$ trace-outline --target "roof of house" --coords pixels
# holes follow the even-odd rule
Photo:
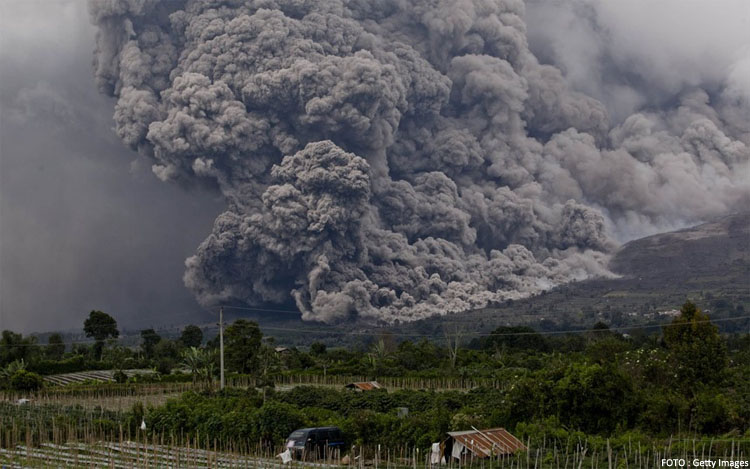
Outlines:
[[[376,381],[371,381],[367,382],[354,382],[346,385],[347,388],[354,388],[359,389],[364,391],[368,391],[378,389],[382,389],[382,386]]]
[[[461,431],[448,433],[453,439],[459,442],[475,454],[481,457],[487,457],[493,455],[512,454],[519,450],[525,450],[526,446],[518,439],[503,428],[493,428],[495,429]]]

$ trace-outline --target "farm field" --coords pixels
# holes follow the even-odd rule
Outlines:
[[[41,405],[50,404],[66,406],[81,406],[85,408],[93,408],[100,407],[108,410],[123,411],[130,409],[134,404],[140,403],[146,406],[159,406],[187,391],[199,391],[205,389],[206,385],[202,383],[195,384],[191,382],[123,384],[104,381],[100,384],[91,384],[90,377],[80,381],[70,381],[63,384],[52,385],[34,393],[5,392],[0,395],[1,400],[8,402],[15,402],[19,399],[30,399],[33,404]],[[381,384],[388,389],[393,390],[405,389],[410,390],[462,391],[466,392],[479,386],[500,388],[504,386],[502,381],[483,378],[427,378],[387,377],[381,379]],[[340,389],[348,383],[368,380],[363,376],[282,375],[274,378],[274,389],[281,391],[291,390],[295,387],[308,385],[327,388]],[[254,386],[254,380],[247,378],[229,378],[228,385],[234,388],[246,389]],[[212,383],[211,388],[218,391],[218,383]],[[76,373],[76,375],[89,375],[89,373]]]
[[[56,387],[48,389],[45,395],[26,404],[0,403],[0,464],[7,468],[40,467],[181,468],[258,468],[369,467],[395,469],[438,467],[430,462],[429,455],[413,446],[364,445],[351,447],[350,458],[320,463],[294,461],[285,465],[275,456],[284,449],[280,445],[267,446],[259,442],[222,442],[205,434],[183,435],[160,431],[140,431],[137,420],[133,426],[133,414],[124,406],[109,405],[93,406],[95,402],[106,403],[121,399],[141,407],[163,406],[166,401],[181,395],[192,383],[117,385],[104,383],[100,385]],[[750,454],[750,440],[744,437],[710,437],[652,439],[647,443],[638,435],[615,439],[579,436],[577,440],[570,435],[564,438],[557,434],[538,434],[525,440],[528,450],[504,458],[450,461],[444,467],[531,469],[553,468],[558,469],[660,468],[662,458],[746,460]],[[294,384],[275,392],[282,394],[289,392],[299,396],[318,388],[324,396],[334,385],[323,379],[320,386]],[[415,391],[394,390],[383,393],[383,397]],[[450,389],[428,392],[449,395],[460,391]],[[369,399],[365,394],[348,394],[365,400]],[[236,387],[230,395],[240,395],[243,391]],[[151,424],[154,415],[144,417]]]
[[[15,468],[40,467],[67,467],[146,468],[280,468],[284,467],[313,468],[339,467],[335,464],[295,462],[291,465],[284,465],[277,459],[260,456],[255,457],[228,452],[204,450],[197,448],[142,443],[127,441],[116,443],[99,442],[90,444],[78,443],[56,444],[44,443],[36,447],[18,445],[11,449],[0,448],[0,461],[4,467]]]
[[[177,398],[180,394],[179,392],[156,392],[158,393],[133,395],[121,395],[80,397],[64,394],[44,396],[38,399],[34,404],[52,404],[64,406],[81,406],[85,408],[102,408],[107,410],[120,411],[125,411],[137,404],[141,404],[145,406],[157,406],[162,405],[172,398]]]
[[[57,467],[90,468],[98,467],[119,468],[324,468],[348,467],[396,469],[445,467],[451,469],[469,468],[528,469],[580,469],[584,467],[593,469],[614,468],[654,469],[663,467],[662,459],[674,458],[687,461],[713,459],[729,461],[747,460],[750,445],[728,440],[680,442],[669,440],[665,446],[647,448],[633,442],[617,447],[607,442],[604,448],[590,447],[586,441],[579,442],[568,452],[555,445],[549,447],[546,441],[537,447],[530,446],[528,451],[511,457],[470,460],[461,462],[452,460],[442,464],[432,464],[428,453],[420,455],[418,451],[392,450],[385,448],[353,449],[353,454],[360,453],[353,460],[338,458],[323,462],[292,461],[286,464],[274,456],[275,450],[243,451],[225,451],[204,449],[193,443],[171,444],[142,441],[120,441],[70,442],[59,444],[46,442],[35,445],[17,444],[9,448],[0,448],[0,462],[3,468],[34,468]]]
[[[178,397],[181,393],[197,388],[190,383],[157,383],[129,384],[103,383],[98,385],[94,384],[66,386],[51,386],[35,392],[5,392],[0,395],[3,402],[16,402],[20,399],[28,399],[31,405],[46,405],[79,406],[86,408],[101,408],[114,411],[124,411],[139,403],[145,406],[151,405],[156,406],[163,404],[170,398]]]
[[[0,468],[675,469],[750,469],[750,71],[750,0],[636,0],[0,0]]]
[[[44,377],[45,382],[54,385],[63,385],[95,381],[106,382],[113,382],[115,370],[94,370],[89,371],[49,375]],[[155,373],[152,369],[133,369],[122,371],[129,378],[144,375],[151,375]]]
[[[445,457],[447,467],[533,469],[658,468],[663,458],[746,460],[750,451],[750,335],[721,333],[692,302],[684,303],[680,312],[654,330],[630,336],[599,322],[586,331],[546,334],[528,327],[502,326],[483,337],[462,340],[460,330],[444,330],[444,343],[425,339],[414,341],[384,334],[361,346],[330,348],[318,342],[306,349],[276,345],[273,338],[264,338],[257,324],[239,319],[226,329],[226,387],[220,390],[217,346],[213,339],[199,346],[187,345],[188,339],[166,339],[146,330],[139,350],[106,343],[98,353],[94,346],[67,352],[62,347],[41,349],[31,339],[5,332],[5,366],[0,370],[8,379],[0,395],[0,462],[8,467],[279,467],[288,442],[304,453],[334,434],[335,459],[324,462],[345,467],[426,468]],[[321,467],[294,461],[292,467]],[[493,442],[482,450],[477,441]],[[124,362],[130,373],[119,373]]]

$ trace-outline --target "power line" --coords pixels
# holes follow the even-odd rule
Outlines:
[[[648,324],[614,327],[606,329],[577,329],[550,331],[516,332],[501,333],[487,332],[468,332],[464,331],[462,335],[469,336],[485,337],[492,336],[511,336],[542,335],[551,335],[621,331],[628,331],[679,326],[683,324],[663,323],[661,324]],[[384,329],[379,330],[375,332],[355,331],[333,330],[271,326],[259,326],[261,329],[305,333],[316,333],[334,335],[369,336],[374,336],[384,332],[394,336],[413,337],[423,338],[438,337],[443,337],[440,333],[430,334],[404,333],[394,332]],[[709,323],[722,322],[746,319],[750,319],[750,315],[737,317],[713,319],[697,321],[693,321],[693,323]]]
[[[297,310],[278,309],[260,308],[247,307],[233,306],[226,306],[226,305],[222,308],[229,309],[244,310],[262,312],[275,312],[293,314],[298,316],[301,315],[301,312]]]
[[[228,309],[242,310],[262,312],[276,312],[300,316],[302,314],[299,310],[259,308],[235,306],[222,306],[223,308]],[[470,319],[460,320],[442,321],[442,324],[453,324],[475,323],[479,318],[472,318]],[[743,319],[750,318],[750,316],[742,316],[738,317],[713,319],[706,322],[717,322],[729,320]],[[610,328],[610,330],[622,329],[623,330],[630,330],[639,328],[641,326],[635,326],[631,327],[627,326],[622,326],[617,328]],[[658,325],[646,325],[642,327],[662,327],[663,323]],[[215,315],[219,313],[209,309],[203,310]],[[561,331],[563,334],[569,331]],[[405,334],[409,336],[414,334]]]
[[[647,324],[613,327],[606,329],[576,329],[549,331],[509,332],[505,333],[461,331],[461,335],[473,337],[496,337],[542,335],[554,335],[588,333],[602,333],[618,331],[630,331],[682,326],[685,324],[664,323],[660,324]],[[424,334],[395,332],[385,329],[377,330],[373,332],[317,329],[271,326],[261,326],[260,329],[273,331],[307,333],[346,336],[376,336],[383,333],[394,336],[416,338],[444,338],[443,333]],[[750,319],[750,315],[734,317],[692,321],[692,323],[714,323]],[[64,344],[94,344],[97,340],[87,339],[89,340],[69,341]],[[38,344],[16,344],[11,347],[20,347],[44,346],[48,344]],[[119,342],[136,336],[128,336],[106,340]],[[211,325],[204,326],[205,330],[219,326]]]

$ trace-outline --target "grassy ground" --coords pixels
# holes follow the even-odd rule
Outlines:
[[[46,443],[33,447],[18,445],[10,449],[0,448],[0,461],[4,467],[14,468],[73,467],[87,468],[94,467],[121,468],[229,468],[270,468],[293,467],[299,468],[328,467],[339,467],[339,464],[308,463],[296,462],[290,465],[285,465],[271,455],[248,456],[236,452],[204,450],[185,446],[176,446],[165,444],[152,444],[126,441],[120,442],[74,443],[58,444]]]
[[[272,468],[283,467],[275,456],[283,449],[262,447],[256,442],[246,442],[246,447],[218,450],[210,438],[202,437],[200,445],[193,441],[174,441],[173,436],[151,435],[147,441],[142,434],[123,434],[122,426],[108,429],[97,426],[97,419],[104,418],[123,423],[123,412],[137,402],[158,404],[178,394],[191,383],[163,384],[74,386],[52,390],[32,403],[23,405],[0,404],[0,463],[5,467],[105,467],[118,468],[205,467],[220,468],[229,467]],[[551,435],[535,440],[524,441],[530,449],[511,458],[450,460],[447,467],[530,469],[552,468],[565,469],[662,468],[661,460],[665,458],[736,461],[750,461],[750,441],[739,437],[711,440],[675,440],[639,442],[637,438],[620,438],[616,441],[562,441]],[[428,455],[411,448],[367,448],[348,449],[349,461],[338,459],[331,465],[294,463],[291,467],[329,467],[430,468]],[[59,430],[50,432],[50,421],[54,425],[63,416],[74,421],[61,422]],[[320,382],[324,386],[339,386],[331,382]]]
[[[712,443],[694,442],[690,451],[670,442],[666,446],[647,448],[635,443],[617,446],[608,444],[603,448],[594,448],[583,442],[567,451],[555,446],[531,446],[529,450],[512,456],[479,459],[470,456],[460,460],[450,457],[442,464],[431,464],[429,455],[417,451],[401,452],[380,448],[375,452],[371,451],[361,458],[361,449],[353,448],[351,454],[322,462],[308,462],[294,461],[286,465],[269,450],[250,454],[240,451],[221,451],[200,449],[190,444],[177,444],[122,441],[108,442],[99,441],[90,443],[71,442],[62,444],[44,443],[34,446],[18,444],[10,448],[0,448],[0,461],[4,468],[49,467],[168,468],[275,468],[381,467],[386,469],[447,467],[452,468],[564,469],[603,468],[647,469],[664,467],[663,459],[675,458],[691,465],[694,460],[717,462],[717,467],[741,467],[724,465],[720,466],[720,461],[744,464],[748,461],[747,447],[738,443],[719,447]]]

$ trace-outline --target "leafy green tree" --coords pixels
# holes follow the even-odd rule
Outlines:
[[[543,352],[548,351],[549,346],[545,338],[531,327],[525,326],[500,326],[490,333],[490,335],[481,341],[481,345],[484,350],[501,350],[505,349],[513,351],[521,350]]]
[[[425,339],[416,343],[406,340],[400,343],[395,354],[395,359],[397,364],[407,370],[419,371],[440,368],[442,360],[444,356],[435,344]]]
[[[663,328],[664,341],[669,353],[669,358],[674,367],[678,384],[685,390],[694,390],[702,384],[709,384],[717,382],[721,379],[728,362],[726,344],[718,332],[718,328],[710,322],[709,316],[696,307],[692,302],[688,301],[682,306],[680,316],[676,318],[668,325]]]
[[[734,417],[732,414],[730,400],[721,394],[716,393],[716,390],[699,392],[695,398],[695,403],[692,414],[693,420],[692,424],[699,431],[705,434],[720,434],[729,431],[732,427]]]
[[[54,360],[61,360],[65,352],[66,347],[63,340],[62,335],[58,333],[54,333],[49,336],[47,345],[44,351],[47,358]]]
[[[195,347],[191,347],[186,349],[182,351],[182,363],[190,372],[192,376],[193,383],[195,384],[199,377],[199,373],[202,365],[202,350]]]
[[[92,310],[84,323],[84,331],[87,337],[91,337],[95,340],[94,349],[94,354],[97,359],[101,359],[102,352],[105,341],[109,338],[117,338],[119,333],[115,319],[106,313],[96,310]]]
[[[71,349],[73,355],[82,357],[87,360],[92,358],[94,353],[93,347],[83,343],[73,343]]]
[[[680,428],[681,423],[689,420],[690,408],[690,403],[670,386],[661,389],[657,392],[652,389],[647,389],[640,392],[641,398],[641,407],[638,417],[638,426],[643,430],[655,434],[663,434],[668,435],[674,433],[676,429]]]
[[[257,411],[257,425],[260,436],[264,441],[281,441],[294,430],[301,427],[305,424],[304,416],[296,407],[289,404],[274,402],[267,402]]]
[[[169,375],[176,366],[177,362],[173,359],[169,358],[158,358],[156,361],[156,371],[162,375]]]
[[[320,342],[315,342],[311,344],[310,349],[310,353],[315,356],[321,356],[326,354],[327,350],[327,349],[326,345]]]
[[[252,373],[256,371],[257,367],[257,358],[262,339],[262,334],[257,323],[242,319],[238,319],[226,329],[224,336],[225,344],[225,360],[228,370],[243,373]]]
[[[587,346],[585,351],[587,356],[591,357],[595,361],[600,363],[611,362],[615,362],[619,354],[620,354],[630,349],[628,342],[615,334],[603,336],[595,340],[591,340]]]
[[[750,367],[750,334],[744,334],[738,335],[731,336],[731,345],[727,343],[728,349],[732,350],[732,361],[738,365],[744,365]]]
[[[191,347],[182,351],[182,364],[190,370],[194,384],[199,380],[205,382],[207,386],[210,386],[216,373],[216,363],[218,356],[215,349],[200,349],[195,347]]]
[[[493,411],[498,424],[514,426],[520,422],[541,418],[551,413],[550,406],[554,405],[550,401],[552,381],[541,375],[523,376],[514,379],[509,388],[505,405],[499,406]]]
[[[614,366],[593,365],[574,363],[565,370],[565,374],[554,385],[551,396],[559,418],[562,423],[571,427],[594,433],[612,433],[618,426],[627,427],[633,416],[636,404],[632,382],[628,376]]]
[[[194,325],[187,325],[182,331],[180,336],[179,341],[184,347],[198,347],[201,345],[203,338],[203,332],[198,326]]]
[[[162,374],[169,374],[173,368],[177,365],[180,357],[180,353],[179,348],[176,342],[168,339],[162,338],[154,347],[153,356],[156,360],[157,371]]]
[[[279,365],[290,370],[298,370],[314,368],[317,365],[322,366],[324,375],[325,375],[327,366],[330,366],[330,359],[326,356],[318,357],[317,360],[307,353],[300,351],[295,348],[291,348],[286,353],[280,354],[273,350],[274,354],[279,360]]]
[[[164,338],[161,338],[158,342],[154,347],[154,356],[157,358],[162,358],[166,357],[177,360],[180,356],[180,352],[179,347],[175,341]]]
[[[39,348],[36,344],[36,337],[30,336],[24,338],[22,334],[17,333],[8,330],[4,330],[0,339],[0,366],[4,366],[14,361],[23,360],[28,362],[39,354]]]
[[[272,346],[264,344],[259,351],[257,359],[258,366],[257,373],[259,380],[263,387],[273,387],[274,383],[272,376],[280,370],[281,361],[278,355]]]
[[[597,321],[592,327],[591,331],[595,333],[606,333],[611,332],[609,325],[602,321]]]
[[[381,337],[379,340],[373,343],[371,347],[371,351],[368,355],[368,361],[373,371],[377,376],[378,372],[378,366],[382,361],[388,354],[384,341]]]
[[[14,361],[24,359],[23,343],[23,339],[22,335],[9,330],[4,330],[2,333],[2,337],[0,340],[0,363],[4,366]]]
[[[592,342],[603,341],[607,341],[613,339],[622,339],[621,335],[614,331],[612,331],[608,325],[602,321],[597,321],[592,327],[586,334],[587,343],[591,344]]]
[[[4,368],[0,369],[0,381],[6,381],[10,379],[17,371],[22,370],[26,370],[27,366],[26,362],[22,359],[16,360],[6,365]]]
[[[10,386],[13,390],[20,391],[35,391],[39,389],[43,386],[43,381],[42,377],[35,373],[23,369],[19,369],[10,376]]]
[[[141,330],[140,334],[142,340],[141,347],[145,356],[150,359],[154,357],[154,350],[156,345],[160,342],[161,338],[155,331],[152,327],[149,329]]]
[[[200,372],[200,375],[204,380],[210,388],[214,378],[217,374],[219,357],[217,349],[202,349]]]
[[[102,354],[102,361],[110,365],[113,370],[122,372],[129,363],[132,353],[130,349],[120,345],[115,345],[104,350]]]

